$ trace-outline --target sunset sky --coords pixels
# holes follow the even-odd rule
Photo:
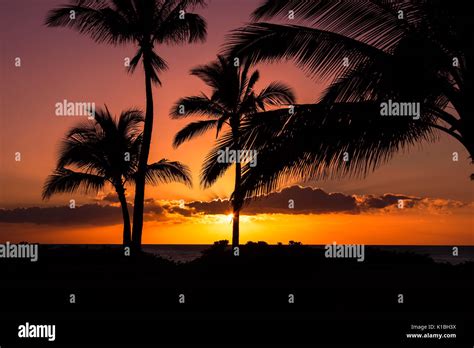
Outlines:
[[[145,108],[144,76],[139,68],[132,76],[125,71],[124,58],[134,56],[134,46],[116,47],[95,43],[89,38],[69,29],[46,28],[43,24],[47,11],[68,2],[64,0],[19,0],[0,2],[1,69],[0,170],[0,241],[24,241],[50,243],[121,243],[120,211],[114,196],[105,191],[96,196],[73,194],[58,195],[45,202],[41,200],[41,189],[46,178],[54,168],[59,143],[67,130],[85,118],[55,116],[55,104],[64,100],[94,102],[98,107],[106,104],[115,115],[131,107]],[[389,163],[363,179],[348,179],[299,183],[292,183],[289,188],[257,202],[244,209],[241,221],[241,242],[264,240],[270,243],[300,241],[305,244],[346,243],[387,244],[444,244],[473,245],[473,183],[468,179],[474,169],[463,146],[442,134],[436,144],[425,143],[399,154]],[[154,88],[155,108],[155,122],[149,163],[164,158],[181,161],[191,167],[195,186],[191,189],[177,183],[148,188],[143,243],[170,244],[208,244],[214,241],[231,238],[231,226],[227,199],[233,189],[233,175],[231,170],[211,188],[204,190],[199,187],[199,174],[202,162],[216,138],[212,131],[175,149],[171,145],[174,134],[191,120],[170,120],[169,109],[178,98],[208,91],[200,79],[189,75],[190,68],[213,61],[220,51],[229,31],[245,24],[260,0],[212,0],[207,9],[198,11],[208,21],[208,37],[206,43],[174,47],[156,47],[157,52],[167,61],[170,69],[161,75],[163,86]],[[275,80],[283,81],[294,88],[299,103],[315,102],[328,82],[309,78],[291,62],[258,66],[261,76],[257,89]],[[72,213],[68,206],[70,199],[75,199],[78,208]],[[397,207],[398,198],[407,202],[403,210]],[[459,162],[452,162],[452,152],[459,152]],[[133,202],[133,187],[128,187],[128,200]],[[288,199],[295,200],[295,209],[288,208]],[[21,67],[15,67],[15,57],[21,58]],[[21,161],[15,161],[15,152],[21,152]]]

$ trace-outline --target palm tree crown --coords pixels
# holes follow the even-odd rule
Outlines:
[[[190,123],[177,133],[174,140],[175,147],[211,129],[216,129],[216,145],[206,158],[201,173],[201,183],[204,188],[210,187],[234,163],[225,163],[218,161],[220,151],[227,149],[244,150],[244,140],[241,133],[241,127],[252,119],[257,114],[265,111],[269,107],[285,104],[293,104],[295,99],[291,88],[280,82],[273,82],[259,92],[255,91],[255,87],[260,75],[258,69],[250,74],[250,64],[240,65],[238,60],[230,60],[218,55],[218,61],[192,69],[191,74],[197,76],[209,86],[212,91],[210,97],[204,94],[183,98],[177,101],[171,111],[171,117],[176,118],[182,118],[190,116],[203,116],[207,119]],[[243,203],[243,198],[240,193],[241,163],[235,162],[236,174],[234,192],[232,196],[232,204],[234,212],[234,224],[233,245],[238,245],[238,230],[239,212]],[[219,135],[224,126],[228,129],[219,139]]]
[[[59,193],[70,193],[81,190],[85,193],[96,193],[105,188],[106,184],[109,184],[115,189],[122,207],[122,212],[124,220],[124,244],[130,244],[130,221],[125,193],[126,184],[135,181],[142,136],[141,125],[143,118],[141,111],[132,109],[122,112],[118,119],[114,120],[108,109],[103,110],[96,110],[94,121],[82,124],[71,129],[67,134],[61,145],[56,169],[45,182],[42,195],[44,199],[48,199],[53,195]],[[171,162],[164,159],[149,166],[146,174],[147,182],[151,184],[166,183],[176,181],[191,185],[189,169],[185,166],[178,162]]]
[[[253,193],[268,192],[287,180],[282,178],[303,179],[333,175],[364,175],[389,159],[401,149],[425,140],[432,141],[438,139],[438,132],[443,132],[458,140],[467,150],[472,160],[474,153],[474,115],[469,97],[473,95],[472,84],[468,83],[473,77],[474,37],[465,14],[469,10],[466,2],[428,1],[424,0],[410,1],[329,1],[265,0],[253,13],[255,20],[287,17],[291,10],[296,18],[291,25],[271,23],[254,23],[233,32],[226,48],[226,54],[246,59],[252,63],[285,59],[292,59],[310,75],[325,78],[335,78],[320,99],[318,105],[297,106],[294,117],[288,122],[288,115],[273,113],[286,127],[285,133],[278,129],[278,139],[273,139],[271,146],[288,150],[281,156],[262,156],[264,162],[246,180]],[[419,119],[407,117],[383,118],[380,113],[380,104],[389,100],[419,103],[421,111]],[[343,153],[350,155],[350,161],[342,162]]]
[[[108,109],[103,110],[97,110],[93,121],[84,123],[69,130],[62,142],[57,163],[56,174],[49,177],[43,192],[43,198],[50,198],[53,194],[61,192],[70,193],[82,188],[84,193],[92,193],[103,188],[107,182],[115,186],[123,186],[127,181],[131,180],[136,169],[141,138],[141,132],[140,125],[143,121],[143,116],[139,110],[129,110],[122,112],[118,120],[114,120]],[[66,169],[73,166],[74,170]]]
[[[188,8],[205,5],[205,0],[77,0],[71,4],[52,10],[46,20],[46,25],[53,27],[69,27],[77,30],[81,33],[88,35],[96,42],[116,45],[123,44],[138,44],[138,49],[135,55],[130,61],[129,71],[133,72],[142,58],[147,58],[151,66],[150,75],[153,82],[160,84],[159,72],[167,69],[166,61],[154,51],[154,46],[165,44],[174,44],[191,43],[206,40],[206,23],[200,15],[193,13],[185,12]]]
[[[141,61],[143,65],[145,80],[146,104],[145,120],[142,143],[136,176],[136,186],[134,204],[133,233],[133,244],[136,250],[140,250],[142,237],[146,174],[152,134],[154,112],[152,84],[160,84],[159,73],[167,68],[165,60],[156,53],[155,46],[160,45],[191,43],[205,40],[207,34],[205,20],[199,15],[187,11],[196,7],[206,5],[206,0],[76,0],[73,4],[52,10],[46,20],[46,25],[54,27],[71,27],[84,34],[91,36],[98,43],[122,44],[133,43],[137,45],[138,49],[128,68],[129,72],[133,72]]]

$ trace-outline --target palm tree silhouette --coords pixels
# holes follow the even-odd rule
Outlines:
[[[337,77],[323,94],[318,104],[299,106],[290,121],[287,114],[273,113],[272,117],[286,127],[284,132],[278,129],[278,139],[273,139],[271,149],[280,148],[278,156],[261,156],[264,161],[244,181],[249,185],[250,195],[267,192],[288,179],[303,179],[336,175],[364,175],[388,160],[399,150],[424,140],[435,141],[440,131],[458,140],[468,152],[472,161],[474,154],[474,114],[471,100],[474,90],[470,82],[473,78],[474,36],[465,13],[470,11],[467,3],[439,1],[385,1],[377,0],[355,1],[332,1],[266,0],[253,13],[253,20],[273,18],[291,20],[291,14],[295,19],[291,25],[268,23],[254,23],[233,32],[224,51],[231,56],[244,58],[253,63],[291,59],[309,74],[325,79]],[[390,100],[421,103],[421,119],[399,118],[380,118],[380,103]],[[350,155],[351,161],[342,162],[341,158],[345,152]]]
[[[134,203],[132,240],[134,245],[137,249],[141,248],[146,173],[150,146],[153,126],[153,102],[152,83],[161,84],[158,73],[168,68],[164,59],[159,56],[154,49],[154,45],[191,43],[206,40],[206,21],[196,13],[188,13],[187,9],[206,5],[206,0],[78,0],[71,4],[51,11],[46,21],[47,25],[53,27],[71,27],[83,34],[91,36],[96,42],[116,45],[134,43],[139,47],[136,54],[131,60],[128,70],[133,73],[141,60],[145,75],[146,104],[145,121],[142,144],[136,177],[136,186]]]
[[[56,169],[47,179],[44,185],[42,195],[43,199],[48,199],[54,194],[75,192],[82,189],[84,193],[96,193],[109,184],[114,188],[120,203],[123,217],[123,245],[131,245],[131,233],[130,218],[125,193],[127,184],[136,180],[142,134],[140,126],[144,119],[142,113],[138,110],[129,110],[122,112],[118,120],[114,120],[107,108],[104,110],[97,110],[93,121],[82,124],[71,129],[62,142]],[[178,162],[171,162],[164,159],[152,164],[147,167],[146,175],[147,183],[153,184],[175,182],[181,182],[189,186],[191,185],[189,170],[186,166]]]
[[[190,123],[176,134],[173,145],[177,147],[184,142],[204,133],[212,128],[216,128],[216,138],[218,138],[223,126],[227,126],[229,130],[217,140],[215,148],[206,156],[201,173],[201,185],[205,188],[212,186],[225,172],[233,163],[225,163],[218,161],[219,154],[228,149],[237,151],[244,149],[241,127],[252,119],[256,113],[265,112],[267,107],[294,103],[294,95],[291,88],[280,82],[272,82],[258,93],[254,89],[260,75],[258,69],[249,74],[250,65],[246,64],[242,67],[236,62],[228,60],[219,55],[217,61],[192,69],[191,74],[198,77],[212,89],[212,93],[210,97],[202,93],[201,95],[182,98],[176,102],[171,111],[171,117],[176,118],[182,118],[190,116],[206,116],[208,119]],[[240,211],[244,201],[241,191],[241,170],[242,164],[238,159],[235,163],[235,183],[231,201],[233,212],[232,246],[239,246],[239,223]]]

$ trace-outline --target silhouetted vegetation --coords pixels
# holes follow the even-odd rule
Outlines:
[[[135,56],[130,60],[128,71],[132,74],[142,61],[145,78],[146,108],[143,136],[135,181],[136,183],[134,206],[132,239],[136,249],[141,249],[146,175],[153,127],[154,110],[152,84],[161,84],[159,74],[168,68],[166,61],[157,54],[155,46],[166,44],[180,44],[202,42],[206,39],[206,22],[200,15],[191,12],[193,8],[207,5],[205,0],[145,0],[138,0],[116,1],[102,0],[90,1],[76,0],[67,5],[50,11],[46,20],[46,25],[52,27],[69,27],[89,36],[96,42],[117,45],[121,45],[133,43],[138,49]],[[71,12],[75,14],[71,19]],[[184,16],[179,18],[183,12]]]
[[[191,74],[197,76],[207,84],[212,90],[211,96],[207,96],[203,93],[200,95],[183,98],[177,101],[171,111],[171,117],[176,118],[183,118],[191,116],[204,116],[208,119],[190,123],[177,133],[174,140],[174,146],[176,147],[187,141],[212,129],[216,129],[216,136],[217,140],[215,146],[206,157],[201,172],[201,183],[204,188],[208,188],[216,182],[231,166],[235,165],[234,189],[231,198],[233,226],[232,235],[232,246],[239,246],[239,223],[240,211],[244,202],[244,196],[241,190],[241,169],[244,164],[236,155],[235,164],[228,161],[219,161],[220,154],[228,150],[233,151],[237,154],[244,150],[253,151],[252,146],[248,146],[248,141],[242,133],[241,128],[255,117],[261,117],[259,113],[264,113],[268,107],[295,103],[295,99],[292,89],[281,82],[272,82],[257,93],[255,86],[261,76],[258,69],[250,73],[250,63],[242,65],[219,55],[217,61],[191,70]],[[227,131],[219,137],[222,129]],[[256,151],[253,156],[257,157]]]
[[[123,221],[123,245],[129,245],[131,241],[130,219],[125,186],[136,181],[142,137],[141,125],[143,121],[143,116],[140,110],[129,110],[122,112],[118,118],[114,119],[107,108],[95,112],[94,119],[72,128],[67,134],[61,144],[59,156],[55,170],[46,180],[43,191],[43,199],[47,199],[57,193],[71,193],[81,190],[85,193],[97,193],[105,188],[108,183],[114,188],[121,206]],[[163,159],[147,166],[146,179],[147,183],[155,185],[160,183],[179,182],[191,186],[190,170],[183,164]]]
[[[248,125],[247,132],[255,134],[252,145],[260,144],[261,161],[256,168],[243,168],[242,186],[248,197],[271,192],[291,180],[320,179],[350,175],[365,176],[401,150],[426,141],[436,141],[441,132],[454,138],[466,149],[472,162],[474,154],[474,122],[472,102],[472,61],[474,56],[473,33],[470,29],[469,3],[457,1],[333,1],[265,0],[253,13],[254,22],[233,32],[226,44],[226,55],[239,57],[252,63],[292,60],[312,77],[334,80],[316,104],[296,106],[294,115],[281,111],[268,114],[264,122]],[[419,120],[408,117],[381,117],[380,105],[388,101],[420,103]],[[257,21],[271,19],[288,21],[289,12],[294,14],[294,24],[283,24]],[[270,123],[281,125],[269,128]]]

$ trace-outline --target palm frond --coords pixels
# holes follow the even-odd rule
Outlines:
[[[155,33],[156,40],[161,44],[168,44],[170,45],[187,43],[204,42],[207,35],[207,24],[203,17],[194,13],[185,13],[183,20],[173,13],[160,25]]]
[[[250,95],[253,91],[253,89],[256,83],[259,79],[260,78],[260,74],[258,70],[255,70],[250,77],[251,78],[247,78],[247,73],[245,69],[242,73],[242,75],[241,79],[243,79],[242,94],[242,98],[244,98]],[[246,68],[247,68],[251,65],[250,64],[246,64]]]
[[[281,82],[272,82],[260,92],[256,98],[257,102],[259,102],[265,105],[271,105],[294,104],[296,101],[295,95],[291,87]]]
[[[106,175],[105,171],[109,166],[104,154],[101,149],[101,142],[97,139],[82,139],[78,136],[73,138],[67,138],[62,141],[57,162],[58,167],[74,166],[87,172],[95,171],[97,173],[101,175]]]
[[[136,170],[142,140],[141,125],[143,118],[142,111],[135,109],[124,110],[118,119],[114,119],[107,108],[98,109],[94,119],[76,126],[69,130],[61,144],[56,167],[62,168],[72,166],[84,173],[98,175],[106,178],[113,182],[126,181]]]
[[[120,115],[118,121],[117,129],[118,133],[126,137],[135,136],[141,133],[143,125],[144,120],[144,116],[142,111],[138,109],[128,109],[130,110],[123,111]]]
[[[159,77],[159,73],[168,69],[168,66],[165,60],[158,55],[153,51],[151,51],[148,58],[150,62],[151,66],[150,76],[153,83],[160,85],[161,85],[161,81]]]
[[[209,153],[206,157],[203,164],[200,175],[201,179],[200,180],[202,188],[207,188],[213,185],[226,171],[233,163],[222,162],[224,161],[218,161],[218,157],[220,156],[220,151],[225,151],[225,148],[234,148],[234,143],[232,134],[230,131],[222,135],[220,139],[216,141],[216,145]]]
[[[95,124],[93,125],[95,126],[98,133],[103,132],[103,134],[107,134],[111,135],[116,133],[117,132],[117,128],[116,123],[114,119],[107,106],[105,105],[104,109],[97,109],[95,113],[94,120]]]
[[[201,65],[194,68],[190,71],[190,74],[199,78],[210,87],[214,89],[214,90],[218,90],[224,87],[222,83],[222,77],[224,74],[224,70],[227,65],[227,61],[222,57],[218,55],[218,61],[210,63],[205,65]]]
[[[108,6],[106,1],[86,1],[76,0],[73,4],[64,6],[50,11],[46,19],[45,24],[50,27],[69,27],[75,29],[82,34],[88,35],[97,42],[106,42],[112,44],[126,44],[135,40],[128,21],[116,11]]]
[[[190,123],[187,125],[176,134],[173,142],[173,146],[176,147],[180,146],[184,142],[204,133],[209,130],[217,126],[219,120],[201,120],[203,121],[198,121]]]
[[[148,165],[146,175],[146,182],[151,184],[156,185],[160,183],[166,183],[177,182],[182,183],[189,187],[192,187],[191,173],[188,166],[176,161],[170,161],[163,159],[158,162]]]
[[[340,103],[330,106],[321,104],[297,106],[294,115],[285,126],[275,127],[271,130],[266,130],[268,137],[260,140],[254,136],[252,146],[258,149],[258,166],[252,168],[247,165],[243,170],[243,189],[248,197],[269,193],[285,184],[297,181],[313,179],[339,178],[343,176],[363,177],[383,163],[387,162],[394,154],[403,149],[407,149],[420,142],[437,140],[433,129],[422,121],[431,118],[431,114],[423,115],[421,120],[413,120],[409,118],[381,117],[379,105],[374,103]],[[254,122],[245,127],[254,127],[243,131],[265,134],[265,122],[261,121],[261,130],[255,130],[259,118],[255,117]],[[278,122],[285,122],[287,110],[280,110],[272,113]]]
[[[172,108],[170,112],[170,116],[175,119],[182,118],[190,116],[204,116],[216,118],[216,117],[220,117],[225,114],[225,110],[219,105],[210,99],[205,95],[199,96],[193,96],[182,98],[175,103]]]
[[[127,72],[131,74],[133,74],[135,71],[143,56],[143,49],[141,48],[139,48],[132,59],[130,60],[129,65],[127,68]]]
[[[312,76],[318,75],[323,78],[341,74],[347,68],[344,64],[346,58],[350,65],[356,65],[372,57],[386,54],[385,52],[361,41],[335,33],[303,26],[289,25],[282,25],[267,23],[255,23],[231,32],[224,48],[224,53],[231,57],[241,57],[248,60],[253,64],[260,62],[274,62],[278,60],[288,60],[292,59],[306,72]]]
[[[42,195],[42,199],[49,199],[52,195],[60,193],[70,193],[78,191],[81,188],[84,193],[96,193],[104,187],[106,180],[104,177],[87,173],[76,172],[65,168],[59,168],[54,171],[54,173],[48,177],[44,185]]]
[[[317,0],[305,1],[291,0],[287,1],[275,0],[267,0],[264,4],[255,10],[252,16],[254,20],[277,18],[288,18],[291,10],[297,21],[309,22],[315,27],[321,30],[333,32],[356,39],[361,40],[380,49],[388,50],[395,46],[405,33],[408,25],[416,25],[418,9],[417,3],[412,1],[358,0],[334,1]],[[399,11],[403,11],[404,20],[399,20]]]

